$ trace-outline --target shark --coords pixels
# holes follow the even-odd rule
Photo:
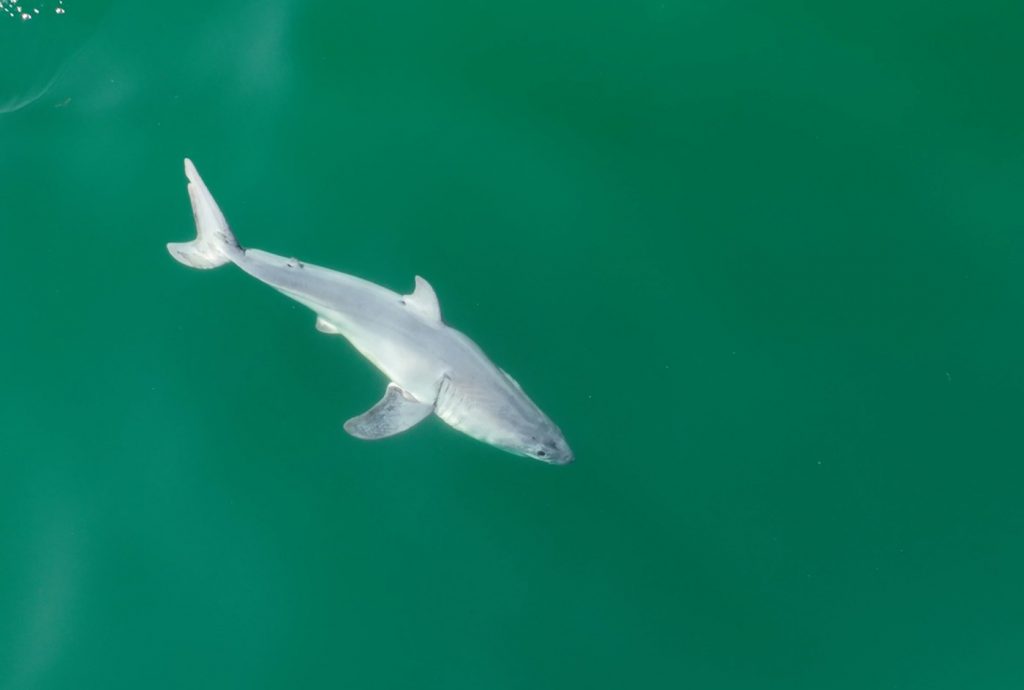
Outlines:
[[[385,439],[410,429],[433,414],[454,429],[499,449],[559,466],[572,462],[574,455],[561,431],[509,374],[494,364],[470,338],[444,322],[436,292],[424,278],[415,276],[413,292],[404,295],[352,275],[240,245],[218,205],[191,160],[185,159],[185,173],[197,234],[192,241],[167,244],[170,255],[184,265],[198,269],[212,269],[229,263],[315,312],[317,331],[345,338],[389,380],[382,398],[369,410],[344,422],[344,429],[355,438],[367,440]]]

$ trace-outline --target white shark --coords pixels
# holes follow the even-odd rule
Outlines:
[[[359,439],[382,439],[409,429],[433,413],[458,431],[504,450],[555,464],[570,463],[574,456],[559,428],[532,402],[514,379],[494,364],[469,337],[447,326],[442,320],[437,295],[427,281],[417,275],[413,293],[404,296],[357,277],[239,245],[218,206],[191,161],[185,159],[185,171],[198,237],[193,241],[166,245],[173,258],[193,268],[210,269],[230,262],[252,276],[315,311],[318,331],[343,336],[390,380],[383,398],[367,412],[345,422],[344,429]]]

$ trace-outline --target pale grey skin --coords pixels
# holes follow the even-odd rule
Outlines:
[[[573,454],[559,428],[533,403],[511,377],[492,363],[473,341],[441,320],[437,298],[429,284],[417,275],[415,292],[404,296],[360,278],[254,249],[243,249],[235,239],[217,205],[190,160],[184,161],[198,237],[189,243],[172,243],[167,246],[174,259],[196,268],[212,268],[229,262],[317,313],[316,329],[344,336],[391,381],[384,398],[368,412],[348,421],[344,427],[354,436],[366,439],[383,438],[410,428],[432,412],[448,424],[470,436],[507,451],[557,465],[573,461]]]

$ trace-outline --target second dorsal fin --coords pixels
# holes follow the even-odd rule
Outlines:
[[[403,297],[404,303],[422,316],[432,320],[441,321],[441,315],[439,303],[435,292],[429,283],[423,277],[415,276],[415,287],[413,293]]]

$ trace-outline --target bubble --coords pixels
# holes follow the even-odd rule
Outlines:
[[[63,4],[64,0],[50,1],[41,0],[34,2],[19,2],[19,0],[0,0],[0,9],[10,17],[24,21],[40,16],[51,8],[55,14],[62,15],[66,13],[66,9]]]

